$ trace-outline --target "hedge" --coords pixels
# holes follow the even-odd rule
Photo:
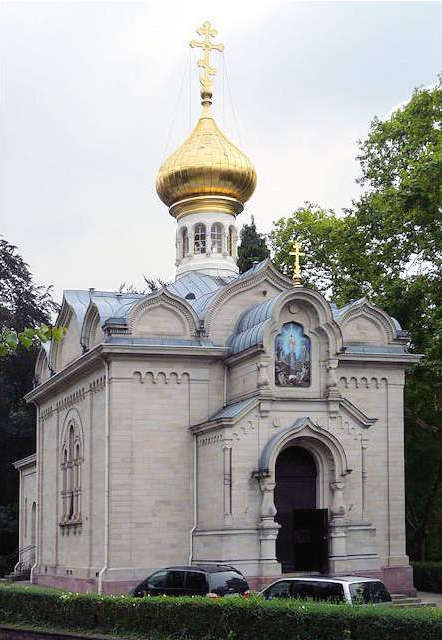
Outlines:
[[[382,607],[319,604],[297,601],[264,601],[258,598],[245,599],[235,598],[213,600],[206,598],[134,598],[127,596],[99,596],[95,594],[58,593],[17,586],[0,588],[0,623],[30,623],[47,627],[101,633],[133,634],[175,638],[181,640],[412,640],[440,640],[442,636],[442,612],[430,608],[405,610]]]
[[[429,592],[442,593],[442,562],[413,562],[414,582],[416,589]]]

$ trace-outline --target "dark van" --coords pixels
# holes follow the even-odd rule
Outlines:
[[[190,566],[175,566],[162,569],[152,574],[131,591],[129,594],[137,597],[166,595],[171,596],[197,596],[222,597],[240,595],[247,597],[249,593],[249,586],[243,575],[236,569],[229,565],[194,565]]]

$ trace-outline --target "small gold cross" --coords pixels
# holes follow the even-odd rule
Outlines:
[[[212,79],[211,77],[215,75],[216,71],[210,64],[210,54],[212,50],[217,50],[221,52],[225,49],[223,44],[215,44],[210,41],[210,38],[215,38],[218,32],[214,29],[209,21],[205,21],[201,27],[197,31],[198,34],[204,37],[202,43],[195,40],[190,41],[190,48],[199,47],[203,49],[203,57],[198,60],[198,66],[204,70],[201,76],[200,76],[202,104],[210,106],[212,94]]]
[[[289,255],[295,257],[293,275],[294,286],[298,287],[301,286],[301,274],[300,257],[305,256],[305,253],[300,252],[301,246],[301,242],[295,241],[293,245],[293,249]]]

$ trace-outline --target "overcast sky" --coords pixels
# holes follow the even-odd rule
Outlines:
[[[409,97],[415,86],[432,84],[441,67],[441,3],[426,2],[297,2],[285,0],[157,1],[140,2],[0,2],[0,53],[1,75],[0,122],[0,234],[16,245],[39,283],[53,284],[57,300],[65,288],[116,289],[123,281],[141,286],[143,274],[171,279],[174,275],[175,222],[156,195],[154,177],[167,152],[173,151],[187,135],[198,114],[198,88],[197,51],[189,55],[188,43],[203,20],[210,19],[219,32],[217,41],[226,44],[225,58],[215,53],[214,62],[219,71],[214,92],[218,123],[255,163],[259,184],[239,223],[254,213],[259,230],[269,231],[273,220],[288,214],[307,199],[340,211],[358,194],[357,139],[365,137],[373,115],[382,116]]]

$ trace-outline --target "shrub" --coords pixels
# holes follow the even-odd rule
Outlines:
[[[258,598],[235,598],[215,600],[204,598],[170,598],[162,597],[138,599],[127,596],[99,596],[95,594],[58,593],[17,586],[0,588],[0,623],[29,623],[61,629],[70,629],[108,633],[166,636],[183,640],[296,640],[402,640],[439,640],[442,636],[442,613],[432,609],[401,610],[384,607],[352,607],[348,605],[333,605],[295,601],[265,601]]]
[[[413,562],[414,582],[416,589],[429,592],[442,593],[442,562]]]

